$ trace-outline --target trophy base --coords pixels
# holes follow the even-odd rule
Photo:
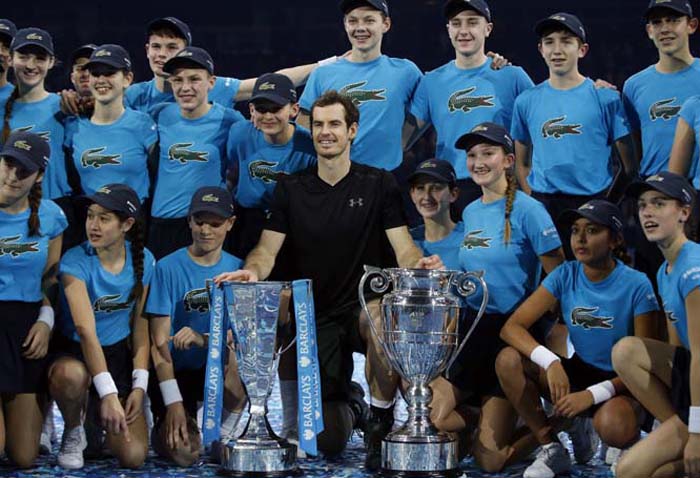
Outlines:
[[[460,469],[445,471],[435,471],[431,472],[421,471],[405,471],[387,470],[381,469],[379,475],[380,477],[385,478],[457,478],[464,476],[464,472]]]
[[[429,477],[434,478],[450,478],[458,476],[462,473],[459,469],[457,440],[434,442],[413,442],[393,441],[385,439],[382,444],[381,474],[388,477],[403,478]]]
[[[219,469],[218,474],[226,476],[260,478],[278,478],[299,476],[300,472],[296,463],[296,456],[297,450],[295,445],[290,444],[285,440],[266,443],[261,446],[261,442],[243,440],[239,439],[223,447],[221,459],[222,468]]]

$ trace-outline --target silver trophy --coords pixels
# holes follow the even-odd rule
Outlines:
[[[457,441],[454,434],[440,431],[431,422],[430,416],[432,393],[429,383],[451,366],[460,353],[484,312],[488,301],[488,291],[481,272],[466,272],[391,268],[387,269],[366,266],[358,287],[359,299],[389,363],[409,385],[405,395],[408,406],[408,418],[403,426],[387,435],[382,444],[381,466],[383,475],[402,477],[441,477],[456,476],[458,469]],[[453,291],[465,298],[477,292],[477,282],[482,286],[483,298],[478,314],[459,344],[460,301]],[[380,306],[381,326],[378,331],[364,298],[365,283],[368,279],[371,291],[382,295],[393,285],[393,291],[382,296]]]
[[[241,436],[222,447],[221,457],[222,473],[231,476],[262,477],[281,477],[297,474],[296,457],[296,446],[275,434],[267,419],[267,401],[272,391],[280,356],[294,344],[294,340],[283,350],[278,342],[278,324],[281,296],[283,290],[292,290],[289,282],[256,282],[252,283],[228,283],[233,295],[233,303],[229,305],[229,315],[233,331],[235,351],[240,378],[248,395],[250,417]]]

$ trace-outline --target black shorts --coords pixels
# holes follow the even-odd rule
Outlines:
[[[202,368],[191,370],[183,370],[175,371],[175,378],[177,381],[180,392],[183,398],[183,405],[187,414],[191,417],[196,418],[198,403],[203,401],[206,369]],[[166,407],[163,401],[162,395],[160,390],[158,378],[155,370],[151,370],[149,376],[148,394],[151,401],[151,409],[156,422],[164,418],[166,413]]]
[[[613,371],[606,371],[585,362],[576,353],[570,358],[561,358],[561,362],[569,380],[571,392],[576,392],[584,390],[588,387],[604,381],[611,380],[618,375]]]
[[[46,390],[46,370],[48,362],[47,358],[32,360],[27,359],[22,356],[23,349],[22,344],[26,338],[31,328],[37,320],[42,302],[0,301],[0,351],[0,393],[39,393]]]
[[[366,354],[366,346],[360,334],[359,325],[359,309],[354,307],[345,312],[330,316],[317,317],[317,333],[318,353],[323,401],[347,401],[350,393],[350,386],[354,369],[353,352]]]
[[[672,371],[671,396],[671,401],[674,408],[680,419],[687,425],[689,416],[689,407],[691,406],[690,389],[690,370],[691,356],[690,351],[682,347],[677,347],[674,353]]]
[[[131,391],[132,387],[132,382],[133,360],[128,338],[107,346],[101,346],[107,366],[108,371],[114,380],[120,398],[126,398]],[[84,357],[80,343],[64,336],[61,332],[57,331],[52,338],[50,346],[50,354],[52,362],[61,357],[71,357],[85,364]],[[99,397],[93,383],[90,388],[90,392],[91,398]]]
[[[175,251],[192,243],[192,237],[187,217],[179,218],[160,218],[152,217],[148,229],[148,234],[147,247],[152,253],[157,260]]]

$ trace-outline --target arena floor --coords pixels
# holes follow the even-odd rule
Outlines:
[[[86,466],[81,470],[65,470],[57,466],[55,455],[58,445],[54,445],[54,455],[40,457],[37,468],[20,471],[7,465],[0,467],[0,477],[42,478],[55,477],[81,477],[90,478],[115,477],[124,478],[129,477],[152,478],[203,478],[217,476],[217,465],[202,462],[196,466],[188,468],[177,468],[151,455],[142,469],[138,470],[118,469],[116,460],[108,459],[96,461],[86,461]],[[365,454],[361,438],[355,434],[342,459],[331,460],[317,459],[299,460],[303,477],[334,478],[367,478],[376,476],[364,470],[363,466]],[[465,478],[492,477],[521,477],[527,463],[514,466],[499,474],[489,474],[481,472],[472,463],[470,459],[465,459],[462,464]],[[589,466],[574,466],[570,476],[584,478],[603,478],[612,476],[608,467],[596,457]],[[281,414],[278,391],[276,386],[270,401],[270,420],[274,429],[279,429]],[[366,387],[362,372],[364,368],[364,358],[356,354],[355,367],[355,379]],[[56,413],[56,425],[60,436],[63,426],[60,414]],[[405,418],[405,409],[402,405],[398,410],[397,417]]]

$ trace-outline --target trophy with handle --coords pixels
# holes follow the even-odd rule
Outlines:
[[[383,476],[408,477],[452,477],[458,474],[457,440],[453,433],[439,431],[430,420],[430,403],[433,395],[429,383],[450,366],[459,355],[484,312],[488,301],[488,290],[482,272],[462,272],[454,271],[392,268],[386,269],[367,266],[358,286],[359,299],[373,332],[377,338],[389,363],[409,385],[406,392],[408,407],[408,418],[403,426],[387,435],[382,444],[381,468]],[[483,297],[479,312],[461,342],[459,326],[461,301],[452,291],[465,298],[479,290],[477,284],[481,286]],[[365,285],[368,280],[370,291],[383,295],[380,302],[380,328],[376,326],[364,299]],[[393,292],[386,293],[392,286]]]

